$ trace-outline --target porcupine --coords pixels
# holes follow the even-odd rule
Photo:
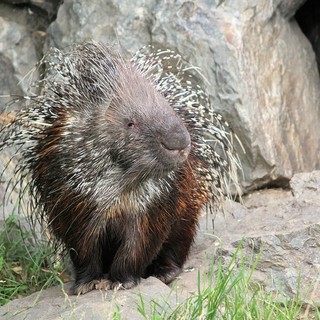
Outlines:
[[[10,123],[1,129],[0,140],[0,150],[11,145],[18,145],[16,179],[25,181],[31,201],[29,209],[47,225],[55,237],[69,252],[75,272],[75,282],[71,290],[72,294],[82,294],[93,289],[130,288],[136,285],[141,277],[155,276],[168,284],[180,273],[196,234],[197,225],[202,209],[206,206],[210,209],[218,208],[233,182],[237,186],[237,170],[239,159],[233,147],[233,134],[221,116],[213,111],[207,95],[195,84],[186,64],[179,55],[169,50],[155,50],[145,47],[128,60],[117,51],[100,43],[90,41],[72,46],[67,52],[52,48],[39,63],[39,68],[46,67],[45,76],[31,87],[41,87],[40,94],[30,94],[22,99],[27,103]],[[27,192],[21,191],[20,196],[25,197]]]

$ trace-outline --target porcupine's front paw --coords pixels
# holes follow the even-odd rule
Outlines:
[[[121,280],[112,280],[114,281],[108,280],[110,284],[110,285],[107,289],[119,290],[120,289],[130,289],[136,286],[139,282],[139,278],[127,278],[129,279]]]
[[[97,286],[105,279],[95,279],[87,282],[78,281],[77,280],[71,288],[69,292],[70,295],[81,295],[93,290],[97,288]]]
[[[115,281],[113,282],[107,279],[104,279],[100,281],[95,285],[95,289],[100,290],[105,290],[103,291],[110,290],[129,289],[133,288],[134,287],[138,284],[138,281],[131,280],[122,282],[118,281]]]
[[[70,295],[81,295],[93,290],[100,290],[105,291],[109,290],[130,289],[134,287],[138,284],[139,280],[137,279],[132,279],[120,282],[121,281],[112,281],[108,279],[95,279],[93,280],[85,283],[77,282],[73,285],[69,292]]]

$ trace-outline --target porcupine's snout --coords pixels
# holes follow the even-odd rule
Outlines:
[[[160,133],[159,137],[160,147],[163,153],[165,158],[169,161],[175,166],[179,166],[184,163],[187,159],[189,155],[191,147],[191,139],[186,127],[178,117],[171,117],[167,122],[163,129]]]

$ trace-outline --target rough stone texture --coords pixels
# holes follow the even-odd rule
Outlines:
[[[22,6],[15,7],[0,2],[0,123],[0,128],[6,116],[6,113],[22,107],[21,105],[15,104],[6,105],[6,103],[12,100],[16,95],[21,96],[26,93],[29,85],[28,75],[41,57],[45,33],[48,23],[48,18],[36,14],[32,9]],[[17,205],[13,203],[7,203],[3,211],[3,197],[5,190],[5,186],[2,182],[10,180],[14,167],[12,163],[7,171],[3,173],[4,166],[11,157],[13,150],[0,153],[0,224],[2,224],[1,219],[13,212],[13,208]],[[38,73],[34,71],[34,77],[38,77]],[[1,114],[5,110],[5,114]]]
[[[317,289],[315,287],[320,278],[320,171],[315,171],[311,173],[296,174],[290,182],[291,190],[268,190],[258,191],[246,197],[242,206],[234,203],[226,210],[225,219],[216,219],[215,227],[216,233],[220,238],[227,252],[227,256],[232,254],[238,246],[240,238],[244,238],[244,249],[247,256],[256,255],[262,247],[262,252],[254,279],[261,282],[269,291],[275,291],[281,288],[286,295],[293,296],[297,291],[299,278],[301,283],[301,292],[307,292],[310,299],[320,302],[320,283]]]
[[[273,7],[279,9],[280,12],[282,16],[286,17],[288,19],[293,17],[296,12],[307,0],[274,0],[271,2]]]
[[[0,319],[29,320],[56,320],[60,319],[69,320],[73,319],[82,320],[90,319],[101,320],[114,319],[112,314],[116,311],[117,306],[122,310],[121,315],[121,319],[141,319],[137,307],[140,293],[146,303],[146,308],[150,305],[149,301],[156,298],[160,304],[167,300],[171,305],[175,305],[177,301],[175,297],[170,297],[170,288],[154,277],[142,281],[139,287],[129,291],[119,291],[115,293],[111,291],[107,292],[90,292],[87,294],[79,297],[75,296],[68,296],[67,292],[70,288],[70,283],[65,286],[65,288],[57,287],[33,294],[28,297],[11,302],[0,309]]]
[[[168,306],[174,307],[191,293],[197,291],[197,280],[198,270],[206,271],[208,262],[214,256],[223,258],[227,264],[242,238],[243,240],[243,254],[252,262],[262,249],[262,253],[252,279],[261,283],[266,290],[275,292],[280,290],[289,297],[293,297],[299,286],[299,278],[301,284],[300,297],[306,301],[313,301],[320,303],[320,206],[320,170],[309,173],[295,175],[290,183],[292,190],[270,189],[255,192],[244,198],[243,205],[232,202],[226,203],[224,216],[220,215],[215,218],[214,229],[214,237],[207,234],[212,232],[210,219],[203,217],[200,224],[200,228],[197,240],[186,266],[186,270],[193,270],[182,274],[176,285],[176,294],[170,294],[170,288],[155,278],[144,279],[139,286],[133,290],[103,293],[99,292],[91,292],[81,297],[69,297],[58,287],[46,290],[23,299],[13,301],[0,308],[0,319],[92,319],[109,319],[118,304],[122,313],[123,319],[140,319],[137,307],[139,300],[139,292],[145,297],[146,305],[150,307],[148,301],[155,299],[164,306],[163,298],[169,297]]]
[[[40,43],[43,38],[43,34],[38,30],[42,28],[44,23],[41,18],[37,17],[33,12],[24,8],[14,8],[4,4],[0,3],[0,91],[0,112],[4,110],[5,104],[12,98],[6,98],[1,96],[8,95],[22,95],[27,89],[29,84],[28,81],[22,81],[39,60],[40,56],[37,51],[41,45]]]
[[[79,42],[90,39],[94,39],[107,43],[114,43],[119,41],[121,46],[133,52],[137,50],[143,46],[152,42],[152,38],[150,31],[152,11],[156,2],[155,0],[148,1],[140,0],[134,2],[129,0],[121,1],[100,0],[88,1],[80,1],[66,0],[59,10],[56,21],[52,23],[48,29],[48,46],[52,46],[60,48],[64,48],[75,42]]]
[[[37,11],[39,14],[44,15],[50,20],[54,18],[56,16],[57,10],[62,1],[63,0],[3,0],[3,2],[14,5],[19,5],[20,7],[24,6],[28,6],[33,10]]]
[[[158,47],[170,47],[181,53],[184,58],[200,68],[213,101],[214,107],[227,118],[239,136],[246,150],[246,155],[240,154],[244,164],[245,179],[244,185],[252,189],[263,185],[286,185],[294,172],[313,170],[320,167],[320,128],[318,124],[320,120],[320,83],[314,53],[310,44],[293,18],[297,9],[303,4],[304,0],[222,1],[201,1],[195,2],[178,0],[174,2],[138,1],[84,1],[66,0],[59,10],[57,19],[48,29],[48,44],[62,48],[74,42],[92,38],[110,43],[119,42],[124,49],[132,52],[144,45],[150,43]]]

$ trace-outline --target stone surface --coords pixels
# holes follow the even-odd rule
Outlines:
[[[320,120],[320,85],[315,56],[310,44],[293,18],[296,11],[304,2],[303,0],[221,1],[202,1],[194,2],[181,0],[173,2],[139,1],[134,3],[128,0],[118,1],[84,1],[66,0],[60,8],[56,21],[49,27],[47,44],[59,47],[65,47],[76,41],[81,41],[90,38],[110,43],[119,42],[124,51],[134,51],[146,44],[152,44],[158,47],[169,47],[179,52],[187,60],[198,67],[206,80],[198,78],[207,86],[215,109],[222,113],[232,126],[240,138],[246,150],[246,155],[240,151],[245,173],[244,185],[250,189],[267,185],[286,185],[294,172],[313,170],[320,167],[319,153],[320,149],[320,128],[317,124]]]
[[[320,171],[315,171],[311,173],[296,174],[290,182],[291,190],[264,190],[255,192],[245,197],[243,205],[232,203],[230,207],[226,209],[225,219],[218,218],[215,224],[215,233],[221,240],[224,248],[229,252],[225,255],[231,256],[238,246],[240,238],[244,239],[244,248],[246,255],[256,257],[261,248],[262,253],[257,266],[257,271],[254,275],[254,279],[260,281],[268,290],[273,291],[281,290],[290,297],[296,293],[300,280],[301,292],[306,292],[309,298],[320,302],[320,287],[316,288],[316,283],[320,281]]]
[[[48,29],[47,47],[52,46],[60,48],[68,47],[75,42],[81,42],[89,39],[93,39],[107,43],[118,43],[125,49],[133,52],[145,45],[152,43],[152,37],[150,30],[152,11],[156,2],[155,0],[148,1],[140,0],[134,2],[129,0],[121,1],[104,0],[82,1],[66,0],[59,9],[56,21],[53,22]]]
[[[13,5],[25,6],[29,6],[30,8],[35,10],[39,12],[41,14],[46,16],[50,20],[55,17],[59,6],[61,4],[62,0],[3,0],[3,2]]]
[[[151,299],[157,299],[160,304],[167,300],[174,305],[176,301],[175,297],[170,298],[170,288],[154,277],[149,279],[143,280],[140,286],[130,291],[107,292],[95,291],[82,296],[68,296],[67,292],[70,288],[70,283],[64,286],[64,288],[58,287],[48,289],[42,292],[35,293],[28,297],[11,302],[0,309],[0,319],[29,320],[55,320],[62,319],[66,320],[73,319],[82,320],[91,319],[100,320],[114,319],[113,316],[118,307],[121,311],[121,319],[141,319],[137,307],[140,294],[146,303],[146,309]]]
[[[43,18],[27,7],[23,6],[11,6],[0,1],[0,126],[8,121],[7,113],[22,108],[21,104],[6,104],[17,96],[22,96],[26,93],[29,86],[29,78],[28,76],[41,57],[44,37],[48,22],[47,18]],[[7,203],[3,211],[3,196],[5,192],[5,186],[2,182],[11,180],[14,165],[11,163],[8,170],[3,173],[4,167],[13,154],[13,150],[7,150],[0,153],[0,220],[5,218],[8,214],[12,213],[16,203]],[[38,78],[38,73],[34,71],[34,77]]]
[[[307,0],[274,0],[272,3],[274,7],[278,9],[282,16],[286,17],[288,19],[293,17],[296,12]]]
[[[2,112],[6,103],[13,98],[3,96],[12,95],[21,95],[26,92],[29,85],[26,77],[38,61],[41,55],[39,51],[42,46],[43,38],[43,29],[45,25],[45,21],[39,17],[32,11],[25,8],[17,8],[1,3],[0,4],[0,92],[0,112]]]
[[[315,52],[318,66],[318,70],[320,70],[320,2],[317,0],[309,0],[301,7],[300,7],[295,16],[295,17],[299,24],[302,30],[309,40],[310,41]]]
[[[291,190],[274,189],[257,191],[243,198],[243,205],[229,201],[225,207],[225,213],[215,217],[214,232],[212,232],[211,217],[204,216],[200,223],[200,228],[196,243],[185,266],[185,270],[190,271],[182,273],[172,292],[170,288],[155,278],[150,278],[142,281],[138,287],[132,290],[102,293],[97,291],[79,297],[69,296],[65,293],[71,284],[66,285],[65,292],[58,287],[34,294],[29,297],[13,301],[0,308],[0,319],[109,319],[118,306],[124,319],[141,319],[137,307],[140,292],[146,301],[146,306],[150,307],[148,301],[155,299],[160,305],[164,306],[164,299],[168,299],[167,307],[174,307],[191,293],[197,292],[198,270],[205,272],[212,257],[218,258],[222,257],[227,265],[240,242],[243,238],[243,246],[242,253],[251,264],[261,251],[259,262],[253,275],[253,279],[261,284],[267,291],[278,292],[279,290],[289,297],[294,297],[300,285],[300,297],[306,301],[314,301],[320,304],[320,198],[320,171],[295,175],[290,183]]]
[[[286,185],[294,172],[309,171],[320,167],[319,153],[320,149],[320,128],[317,124],[320,120],[320,105],[319,76],[316,66],[316,61],[312,48],[293,18],[296,11],[304,2],[303,0],[271,0],[239,2],[235,0],[210,2],[203,0],[196,2],[178,0],[173,3],[150,1],[104,1],[100,0],[86,1],[66,0],[60,7],[57,18],[49,27],[46,46],[66,47],[73,43],[92,38],[107,43],[118,43],[125,52],[133,52],[146,44],[152,44],[158,47],[169,47],[179,52],[187,60],[199,68],[204,78],[198,75],[199,81],[204,83],[210,93],[214,108],[223,114],[230,123],[240,138],[246,150],[246,155],[239,149],[244,168],[244,187],[251,189],[267,185]],[[45,21],[38,28],[29,22],[41,18],[30,10],[25,10],[22,18],[20,9],[9,10],[7,6],[0,4],[0,35],[2,40],[0,47],[0,78],[1,90],[0,95],[10,94],[20,94],[26,90],[27,83],[16,85],[35,64],[40,55],[41,46],[34,44],[35,36],[40,34],[34,30],[45,30]],[[0,104],[3,109],[5,100],[1,100]],[[45,5],[47,1],[42,1],[39,5]],[[59,1],[54,1],[55,9]]]

